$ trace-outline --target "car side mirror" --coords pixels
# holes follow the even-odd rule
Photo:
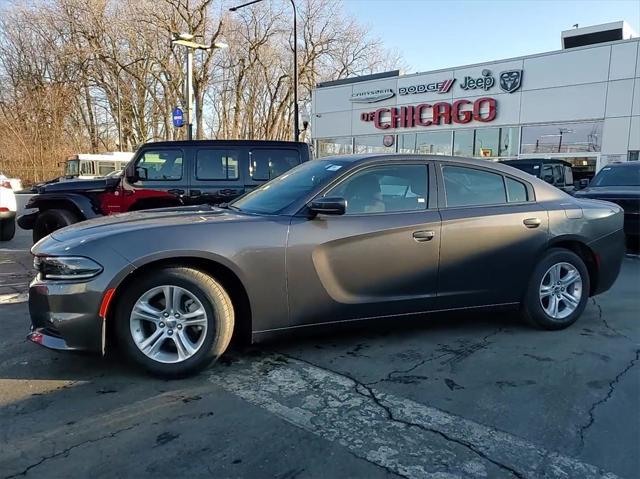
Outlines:
[[[584,178],[579,180],[578,185],[580,189],[583,189],[589,186],[589,180]]]
[[[340,197],[320,197],[312,201],[309,205],[310,212],[314,215],[320,214],[329,215],[345,215],[347,203],[345,199]]]
[[[146,168],[133,165],[130,165],[126,167],[125,173],[127,180],[131,183],[135,183],[142,180],[147,180],[148,176]]]

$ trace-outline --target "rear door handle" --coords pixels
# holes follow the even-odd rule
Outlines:
[[[168,190],[168,193],[178,196],[180,196],[184,195],[185,191],[182,189],[172,189]]]
[[[527,218],[523,220],[523,224],[528,228],[536,228],[540,226],[542,221],[538,218]]]
[[[190,189],[190,196],[194,197],[201,196],[202,193],[201,190],[196,189],[192,189],[191,191]]]
[[[422,242],[429,241],[433,239],[435,235],[435,231],[415,231],[414,233],[413,231],[413,236],[414,240],[418,242]]]

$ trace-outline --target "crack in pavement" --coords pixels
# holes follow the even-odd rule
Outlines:
[[[635,356],[613,380],[609,382],[607,393],[604,398],[600,399],[592,404],[588,412],[589,418],[588,422],[582,426],[579,431],[580,441],[580,447],[584,449],[585,443],[585,436],[588,430],[595,422],[595,413],[596,409],[607,402],[612,396],[617,385],[622,378],[636,363],[640,358],[640,349],[635,351]]]
[[[625,338],[631,341],[633,341],[631,338],[610,325],[603,315],[603,310],[601,305],[597,302],[595,297],[591,297],[592,301],[594,305],[598,308],[598,317],[607,329],[617,335]]]
[[[421,430],[435,434],[450,442],[457,444],[466,448],[478,456],[484,459],[513,476],[522,479],[526,478],[523,474],[513,468],[498,461],[490,457],[482,451],[478,450],[474,445],[466,441],[460,439],[454,438],[439,430],[395,417],[390,408],[383,403],[381,398],[369,387],[369,383],[363,383],[346,373],[333,370],[329,368],[324,368],[312,362],[283,353],[278,353],[285,357],[307,364],[316,368],[323,369],[337,375],[344,377],[353,383],[355,392],[361,396],[372,400],[384,413],[388,420],[409,427],[415,427]],[[497,334],[498,331],[486,336],[483,341],[492,335]],[[417,365],[412,368],[414,369],[420,365]]]
[[[28,466],[20,472],[4,477],[4,479],[13,479],[22,476],[26,476],[29,471],[41,465],[47,461],[54,458],[67,455],[72,450],[87,444],[98,442],[108,438],[112,438],[123,432],[133,429],[142,423],[136,423],[136,424],[120,429],[108,434],[93,439],[89,439],[68,447],[56,453],[43,457],[38,461]]]

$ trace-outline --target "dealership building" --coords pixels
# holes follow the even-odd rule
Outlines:
[[[485,158],[491,160],[541,158],[561,159],[572,163],[577,177],[590,176],[604,164],[616,161],[637,161],[640,148],[640,40],[624,21],[561,32],[562,49],[558,51],[421,73],[403,75],[396,71],[320,83],[313,92],[312,113],[312,134],[317,157],[338,154],[385,152],[420,153]]]

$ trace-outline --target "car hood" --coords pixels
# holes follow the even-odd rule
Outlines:
[[[65,242],[77,240],[87,240],[91,237],[113,235],[127,231],[158,228],[169,226],[183,225],[199,223],[224,223],[244,221],[255,221],[263,218],[259,216],[241,213],[236,211],[203,205],[204,206],[193,206],[157,209],[126,213],[96,218],[91,220],[78,223],[59,230],[51,234],[51,238],[60,242]]]
[[[640,198],[640,190],[638,187],[628,186],[612,186],[592,187],[590,186],[575,193],[575,197],[594,198],[614,198],[618,199],[627,198]]]

